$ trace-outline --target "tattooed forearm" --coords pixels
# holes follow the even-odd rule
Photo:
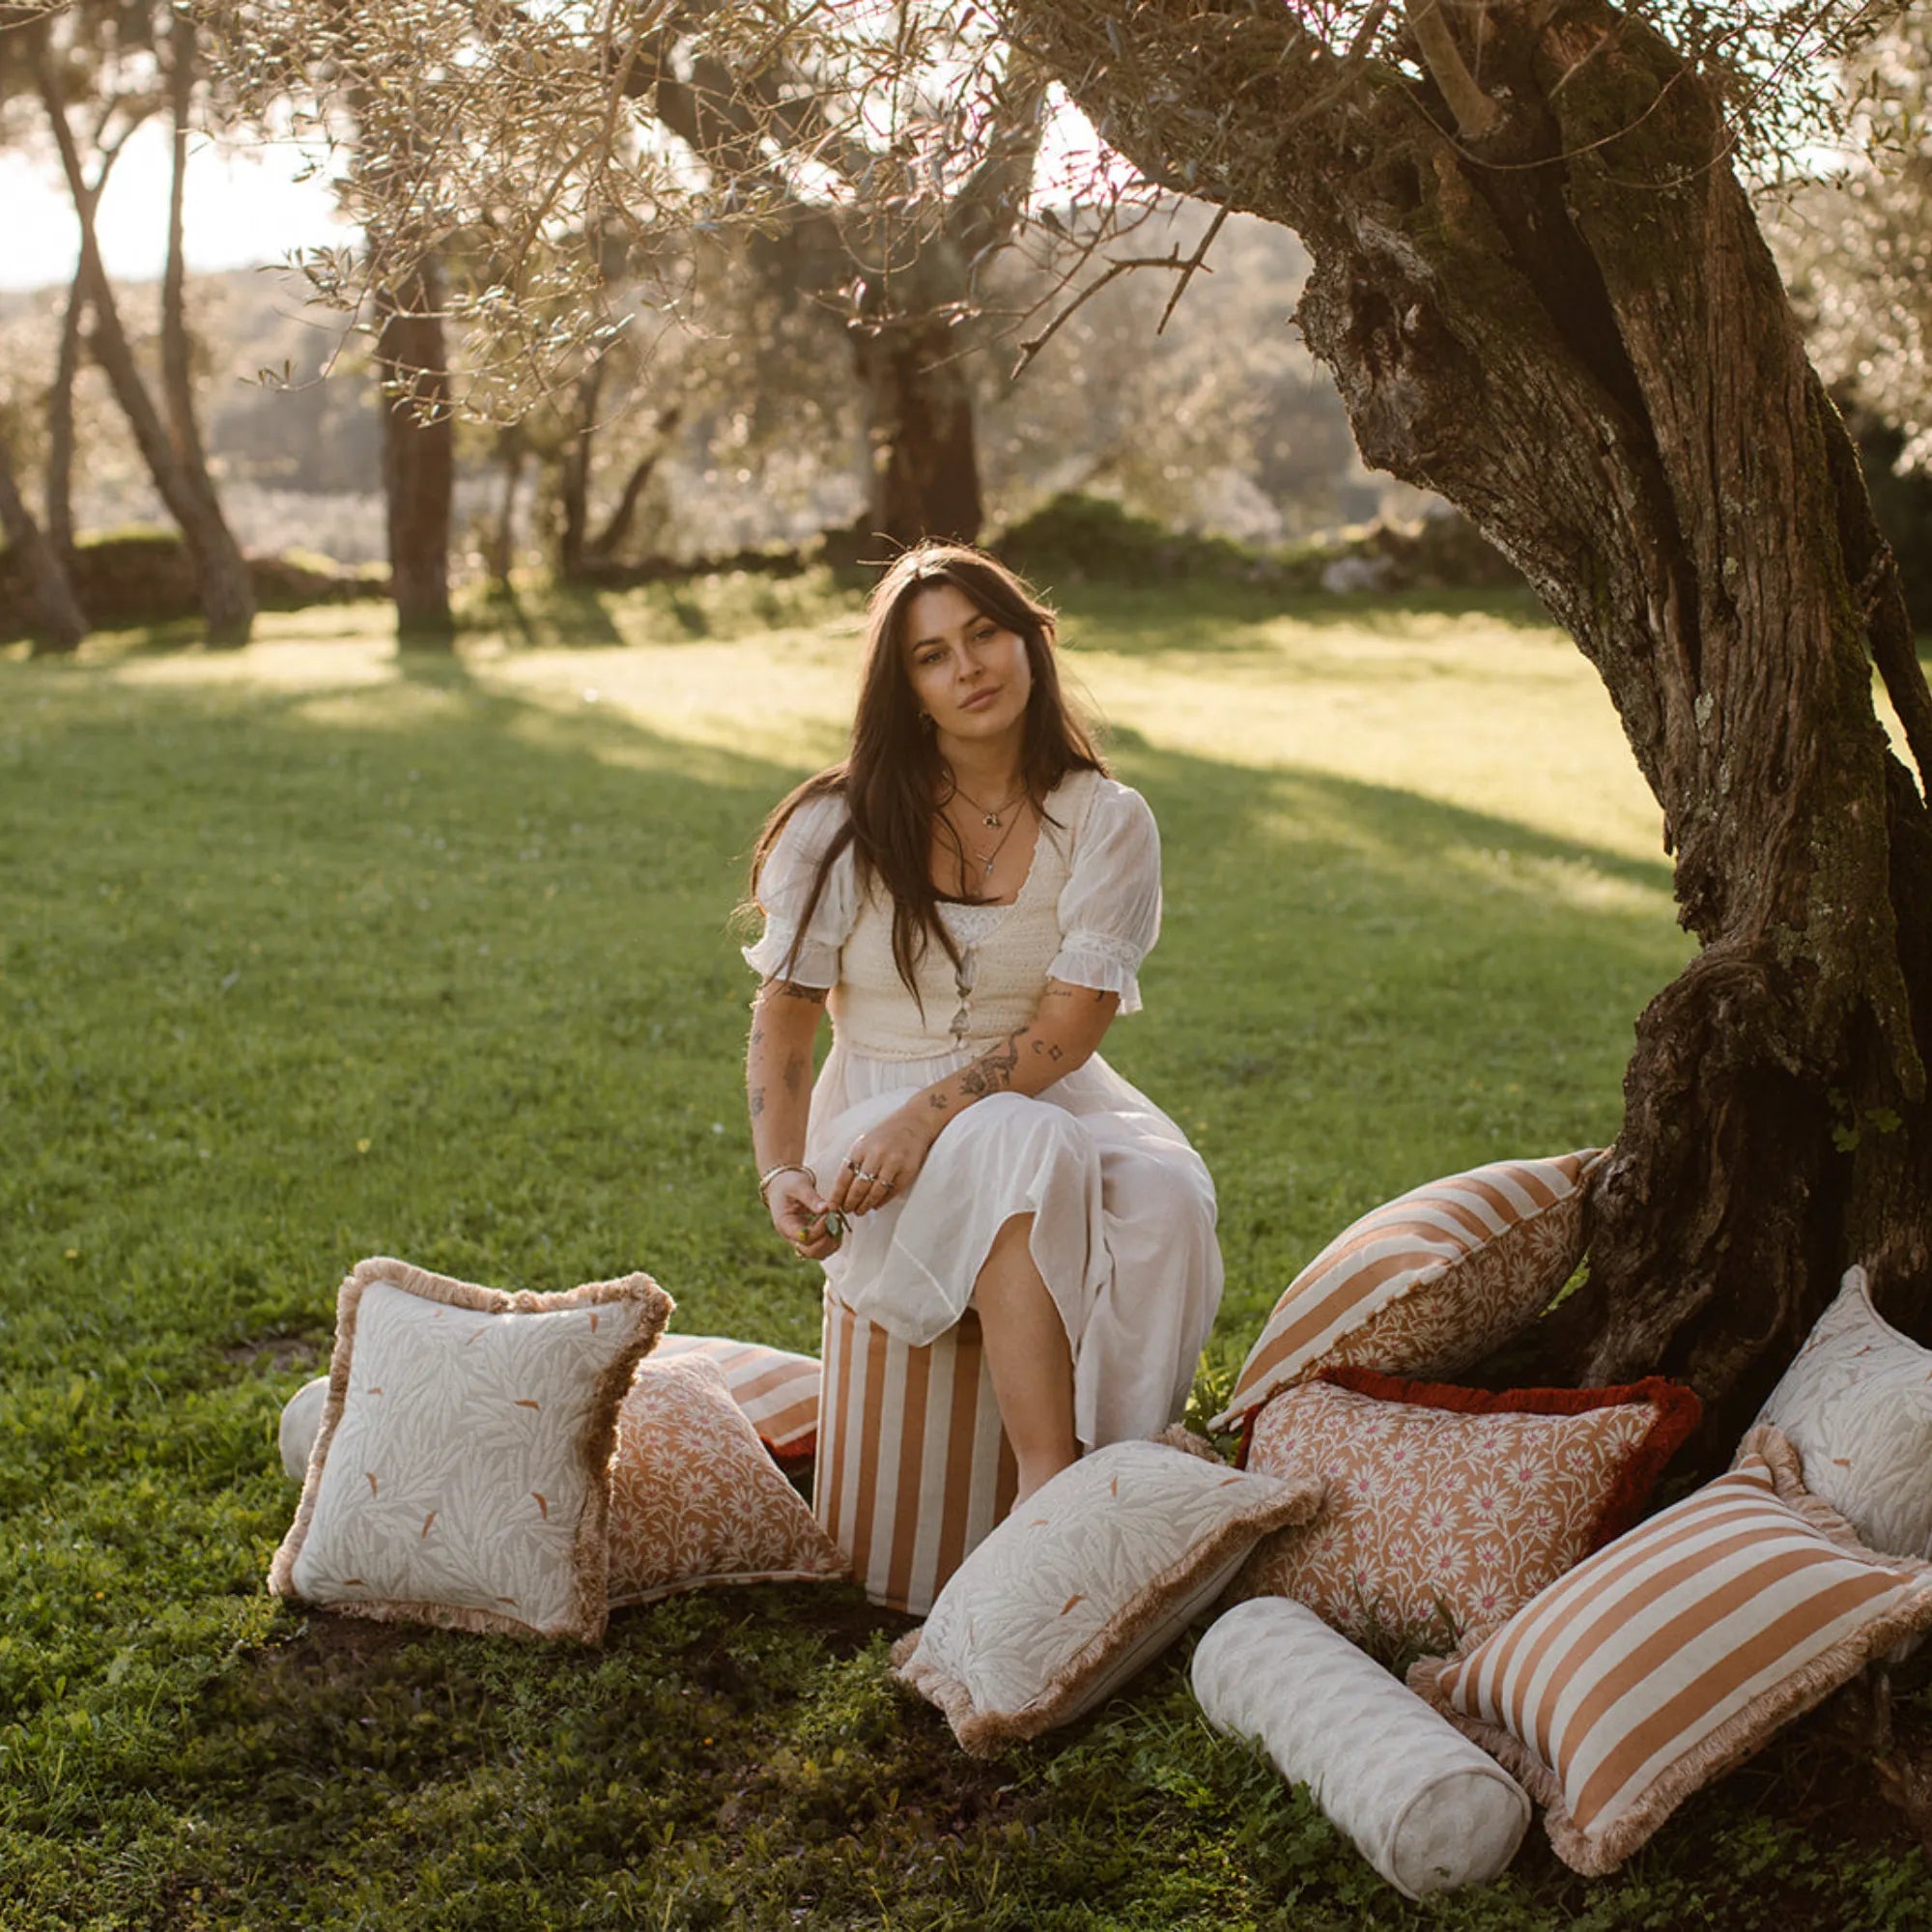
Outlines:
[[[1032,1053],[1037,1056],[1043,1056],[1056,1063],[1065,1057],[1064,1050],[1060,1044],[1043,1038],[1034,1038],[1030,1043]]]
[[[749,1110],[751,1119],[755,1122],[761,1117],[765,1109],[766,1099],[763,1088],[753,1088],[749,1095]]]
[[[803,1091],[810,1068],[810,1059],[804,1055],[793,1055],[787,1059],[782,1071],[782,1080],[787,1094],[795,1097]]]
[[[951,1103],[948,1097],[943,1092],[937,1091],[930,1094],[928,1105],[935,1110],[944,1111],[950,1108]]]
[[[823,1005],[827,996],[827,989],[810,986],[786,980],[768,981],[768,986],[781,997]]]
[[[1010,1087],[1013,1071],[1019,1060],[1019,1034],[1013,1034],[1001,1047],[993,1049],[962,1070],[959,1080],[962,1093],[975,1099]]]

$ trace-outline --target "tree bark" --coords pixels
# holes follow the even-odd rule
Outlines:
[[[1875,644],[1903,716],[1924,713],[1924,679],[1883,629],[1897,572],[1875,530],[1849,439],[1806,362],[1799,330],[1744,193],[1730,172],[1720,105],[1708,81],[1651,29],[1599,0],[1489,9],[1482,72],[1502,112],[1486,139],[1459,138],[1435,88],[1373,62],[1352,76],[1285,14],[1208,14],[1181,0],[1150,0],[1110,42],[1104,8],[1037,0],[1009,12],[1089,114],[1146,173],[1294,227],[1314,260],[1298,319],[1311,349],[1333,369],[1365,459],[1456,502],[1523,571],[1600,672],[1662,814],[1681,917],[1702,951],[1640,1017],[1616,1151],[1594,1192],[1589,1281],[1538,1338],[1548,1372],[1565,1380],[1619,1381],[1651,1370],[1683,1376],[1706,1398],[1705,1461],[1731,1443],[1852,1261],[1863,1261],[1889,1314],[1920,1321],[1932,1289],[1932,1131],[1924,1073],[1932,1043],[1932,826],[1913,776],[1888,748],[1870,695]]]
[[[587,543],[589,484],[605,369],[602,355],[593,358],[579,377],[575,393],[575,422],[559,453],[555,565],[557,577],[566,581],[582,576]]]
[[[870,516],[872,532],[903,546],[928,537],[971,543],[978,540],[983,519],[971,388],[957,335],[918,315],[854,322],[851,340],[865,401],[871,458]]]
[[[34,655],[71,654],[87,636],[88,627],[64,561],[40,529],[18,489],[9,448],[0,440],[0,526],[25,582],[33,617]]]
[[[442,320],[443,293],[440,267],[426,256],[393,286],[378,293],[381,321],[375,361],[382,384],[383,458],[389,554],[399,640],[414,644],[448,647],[455,630],[448,590],[448,560],[454,475],[454,422]]]
[[[74,414],[74,388],[80,366],[86,300],[81,275],[76,271],[66,303],[53,381],[49,392],[47,411],[48,440],[44,475],[44,502],[47,541],[64,561],[73,556],[72,476],[75,446]]]
[[[119,315],[97,243],[95,192],[89,190],[66,113],[59,81],[43,27],[34,47],[36,84],[59,151],[80,229],[79,281],[95,320],[88,345],[108,379],[156,487],[181,530],[194,567],[211,643],[222,646],[246,644],[256,609],[247,564],[229,530],[205,465],[186,460],[176,448],[152,402]]]

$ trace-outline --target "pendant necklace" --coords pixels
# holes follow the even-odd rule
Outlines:
[[[980,865],[982,881],[989,877],[1002,850],[1017,829],[1024,814],[1016,814],[1002,832],[990,850],[976,850],[974,859]],[[1009,808],[1023,794],[1016,794],[1014,799],[1007,802]],[[998,818],[988,818],[987,823],[996,825],[1000,822]],[[963,836],[960,842],[963,848],[965,842]]]
[[[1009,798],[996,807],[988,807],[965,792],[954,777],[952,781],[953,792],[980,814],[981,822],[989,829],[999,829],[1003,823],[1003,815],[1028,794],[1024,784]]]

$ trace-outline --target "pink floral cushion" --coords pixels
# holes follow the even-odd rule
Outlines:
[[[725,1375],[713,1360],[688,1353],[667,1360],[642,1362],[618,1410],[616,1444],[610,1463],[609,1600],[613,1608],[709,1584],[838,1578],[847,1574],[846,1561],[778,1467],[730,1393]]]
[[[1319,1472],[1328,1483],[1328,1504],[1316,1523],[1272,1534],[1259,1545],[1236,1584],[1235,1596],[1281,1595],[1301,1602],[1355,1641],[1384,1654],[1444,1650],[1495,1628],[1563,1573],[1634,1520],[1663,1463],[1695,1426],[1700,1406],[1690,1390],[1655,1378],[1624,1388],[1488,1392],[1408,1381],[1343,1368],[1278,1396],[1262,1411],[1249,1443],[1247,1466],[1267,1474]]]

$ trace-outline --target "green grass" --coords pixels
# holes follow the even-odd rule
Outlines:
[[[175,634],[104,639],[71,665],[0,656],[0,1926],[18,1928],[688,1926],[1377,1927],[1885,1926],[1925,1921],[1932,1885],[1839,1709],[1684,1811],[1625,1875],[1591,1886],[1567,1875],[1536,1835],[1501,1886],[1428,1909],[1404,1905],[1271,1771],[1202,1726],[1175,1655],[1094,1721],[989,1766],[963,1759],[936,1716],[883,1682],[891,1619],[845,1588],[717,1591],[618,1615],[599,1654],[310,1618],[266,1598],[261,1578],[294,1504],[273,1452],[279,1404],[326,1360],[340,1275],[377,1251],[500,1285],[553,1288],[645,1266],[679,1299],[678,1325],[816,1348],[816,1284],[772,1236],[754,1197],[737,1072],[749,986],[727,927],[758,817],[794,777],[834,753],[851,688],[857,621],[842,592],[814,577],[545,601],[478,625],[456,661],[397,660],[373,607],[271,617],[246,653],[205,654]],[[1487,1156],[1583,1147],[1613,1134],[1633,1018],[1684,957],[1655,820],[1602,693],[1573,649],[1510,602],[1268,604],[1225,590],[1082,594],[1068,608],[1068,665],[1109,722],[1117,767],[1153,801],[1166,840],[1167,932],[1145,976],[1149,1012],[1116,1029],[1108,1055],[1189,1125],[1218,1177],[1230,1283],[1209,1378],[1230,1374],[1282,1283],[1347,1219],[1405,1185]]]

